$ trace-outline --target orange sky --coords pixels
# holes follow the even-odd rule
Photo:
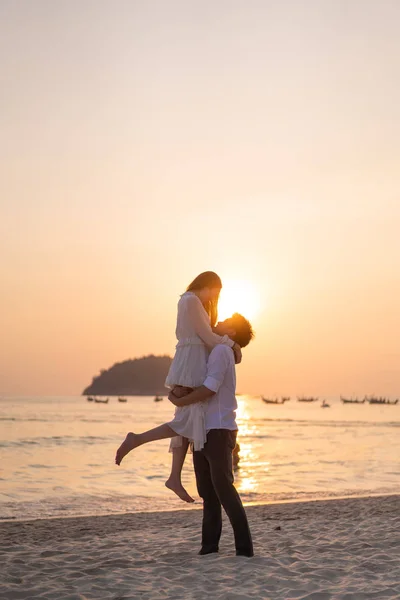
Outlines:
[[[198,272],[212,268],[225,280],[248,280],[256,291],[261,309],[253,321],[257,335],[238,370],[239,391],[269,394],[400,394],[400,202],[399,198],[400,116],[400,37],[400,2],[359,0],[346,3],[324,0],[186,2],[182,1],[21,1],[4,0],[0,7],[1,134],[0,157],[0,394],[79,394],[99,370],[130,357],[174,351],[175,306],[179,295]]]

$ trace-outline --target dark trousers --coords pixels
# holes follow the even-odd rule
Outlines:
[[[208,432],[206,444],[202,450],[192,452],[198,492],[203,501],[202,547],[200,553],[204,554],[218,551],[222,527],[222,517],[221,504],[229,518],[233,529],[237,554],[253,556],[253,548],[251,536],[245,511],[238,493],[233,483],[232,452],[235,445],[237,432],[224,429],[215,429]]]

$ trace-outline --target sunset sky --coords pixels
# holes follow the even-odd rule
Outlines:
[[[173,354],[177,299],[191,280],[202,270],[216,270],[231,289],[240,280],[253,319],[257,338],[243,353],[243,363],[238,369],[238,391],[259,394],[384,394],[400,397],[400,35],[400,2],[394,0],[117,0],[1,0],[0,5],[0,395],[79,394],[95,374],[115,362],[148,354]]]

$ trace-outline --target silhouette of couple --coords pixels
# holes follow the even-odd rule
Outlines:
[[[203,555],[218,552],[222,526],[222,506],[230,520],[234,534],[236,555],[249,557],[253,556],[253,546],[246,514],[239,495],[234,485],[232,454],[236,444],[237,429],[236,416],[237,401],[235,396],[236,382],[235,363],[241,363],[242,349],[255,337],[251,325],[242,315],[236,313],[224,321],[217,323],[217,311],[222,282],[216,273],[208,271],[201,274],[193,280],[178,302],[176,334],[177,340],[176,352],[165,383],[170,390],[168,398],[176,406],[174,418],[169,422],[143,433],[129,433],[117,451],[115,461],[118,466],[124,457],[135,448],[143,444],[160,439],[171,438],[172,466],[170,475],[165,485],[186,502],[194,502],[183,486],[181,480],[182,469],[190,442],[193,449],[193,462],[198,492],[203,501],[202,544],[199,554]]]

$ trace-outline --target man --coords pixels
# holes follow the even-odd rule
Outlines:
[[[232,349],[225,345],[218,345],[211,352],[208,360],[207,375],[203,385],[181,398],[177,398],[171,391],[169,398],[175,406],[186,406],[196,402],[208,400],[205,417],[207,434],[207,440],[203,449],[192,453],[198,492],[203,501],[202,546],[199,554],[203,555],[218,552],[222,526],[221,504],[230,520],[234,533],[236,552],[238,556],[253,557],[253,545],[245,511],[238,493],[233,482],[232,452],[235,446],[237,433],[236,414],[237,404],[235,395],[236,385],[235,360]],[[250,323],[242,316],[237,313],[230,318],[216,325],[215,332],[221,335],[228,335],[243,348],[255,337]]]

